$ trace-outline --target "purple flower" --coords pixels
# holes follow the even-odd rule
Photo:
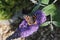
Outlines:
[[[36,16],[36,20],[34,20],[38,23],[36,24],[28,25],[27,21],[25,20],[24,19],[20,25],[19,26],[20,30],[21,34],[20,32],[20,37],[27,37],[31,35],[38,30],[40,24],[44,23],[46,20],[46,16],[45,15],[41,10],[37,10],[34,14]]]
[[[36,20],[39,25],[45,22],[46,20],[46,16],[41,10],[37,10],[34,14],[35,14],[37,18],[36,19]]]
[[[35,20],[36,24],[32,23],[33,24],[29,25],[26,19],[24,19],[16,30],[14,34],[13,34],[9,37],[6,39],[8,40],[20,37],[25,38],[23,37],[27,37],[31,35],[38,30],[39,26],[46,21],[46,17],[44,13],[40,10],[36,10],[38,11],[34,12],[34,14],[36,17],[36,18]],[[28,19],[28,21],[29,21],[29,20]]]
[[[37,31],[39,27],[38,26],[37,24],[33,25],[28,25],[26,21],[24,19],[23,22],[19,25],[20,31],[21,32],[20,35],[22,37],[26,37],[32,34],[33,34],[33,32]],[[26,24],[26,25],[25,26],[25,24]]]

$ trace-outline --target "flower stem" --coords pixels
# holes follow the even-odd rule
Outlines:
[[[50,26],[52,32],[53,30],[52,19],[52,14],[50,14]]]

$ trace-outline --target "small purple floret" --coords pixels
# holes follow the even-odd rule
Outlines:
[[[39,25],[45,22],[46,20],[46,16],[41,10],[37,10],[34,14],[36,15],[37,19],[36,20]]]
[[[23,20],[19,26],[20,31],[19,29],[20,33],[20,37],[27,37],[31,35],[38,30],[38,29],[40,25],[41,24],[45,22],[46,21],[46,17],[44,13],[40,10],[37,10],[34,14],[36,17],[37,24],[29,25],[28,24],[26,21],[27,20]]]

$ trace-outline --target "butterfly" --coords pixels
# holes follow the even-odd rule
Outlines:
[[[27,21],[28,25],[36,24],[36,20],[35,22],[36,19],[36,16],[35,15],[31,16],[27,15],[24,15],[24,19]]]

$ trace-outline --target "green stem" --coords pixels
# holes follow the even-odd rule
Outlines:
[[[50,26],[52,32],[53,30],[52,19],[52,14],[50,14]]]
[[[53,3],[53,4],[56,3],[57,0],[54,0]]]

